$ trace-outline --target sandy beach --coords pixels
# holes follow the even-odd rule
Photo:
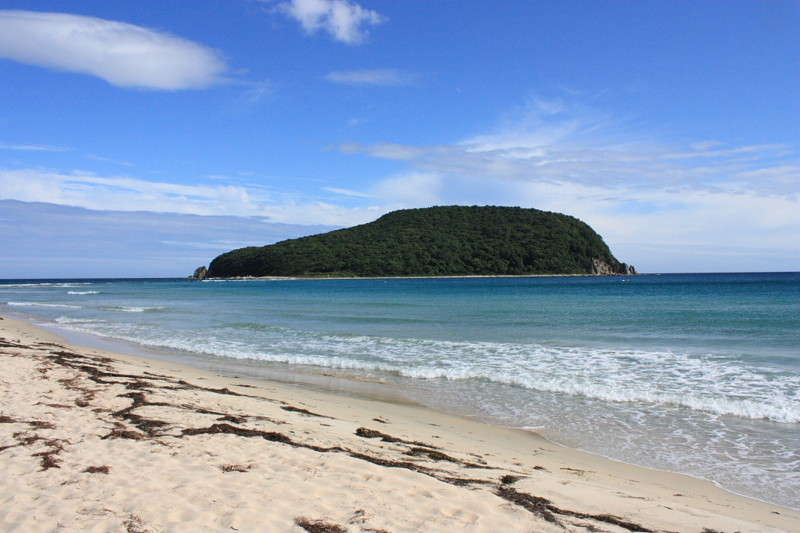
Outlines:
[[[202,531],[416,532],[483,531],[489,532],[642,531],[715,532],[800,531],[800,512],[733,495],[704,480],[630,466],[553,444],[531,432],[489,426],[415,406],[324,392],[305,387],[219,375],[158,360],[143,359],[71,345],[56,335],[5,316],[0,322],[0,466],[0,530],[12,532],[89,531],[157,532]]]

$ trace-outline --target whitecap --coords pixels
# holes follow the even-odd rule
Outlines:
[[[5,304],[9,306],[28,307],[34,307],[57,308],[80,309],[84,307],[80,306],[64,304],[55,304],[32,302],[16,302],[10,301]]]

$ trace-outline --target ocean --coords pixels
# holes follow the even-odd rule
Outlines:
[[[207,281],[173,279],[0,280],[0,314],[19,317],[70,335],[88,335],[157,356],[258,376],[266,372],[312,376],[333,375],[387,390],[435,409],[500,425],[533,430],[556,442],[632,464],[704,478],[736,493],[795,508],[800,508],[800,273],[758,273],[750,274],[676,274],[609,277],[557,277]]]

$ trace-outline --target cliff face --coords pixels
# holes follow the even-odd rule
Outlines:
[[[615,265],[610,265],[599,259],[592,259],[592,270],[591,274],[598,275],[636,275],[636,271],[633,265],[628,265],[625,263],[619,263]]]
[[[355,276],[360,277],[409,276],[510,275],[560,274],[610,275],[634,273],[633,268],[617,261],[601,238],[591,227],[574,217],[532,209],[505,207],[450,206],[394,211],[371,223],[318,235],[289,240],[267,246],[242,248],[221,255],[213,260],[207,273],[208,277],[281,276]]]

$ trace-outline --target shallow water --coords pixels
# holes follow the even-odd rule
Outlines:
[[[710,479],[735,492],[794,507],[800,504],[800,273],[671,275],[597,278],[523,278],[235,281],[143,280],[0,281],[0,312],[32,317],[61,328],[126,340],[166,353],[206,359],[246,361],[276,369],[339,373],[396,384],[411,399],[445,411],[476,417],[497,424],[532,428],[557,442],[646,467],[681,472]]]

